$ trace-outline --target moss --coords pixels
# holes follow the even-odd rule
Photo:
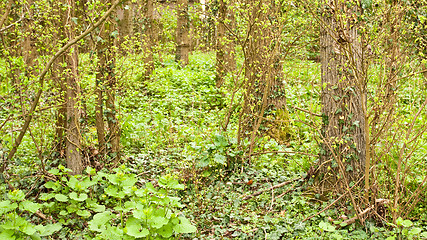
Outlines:
[[[275,139],[278,143],[284,145],[288,143],[289,143],[293,134],[290,122],[290,118],[288,110],[286,108],[283,108],[276,110],[274,120],[270,122],[268,127],[269,129],[268,134],[271,138]]]

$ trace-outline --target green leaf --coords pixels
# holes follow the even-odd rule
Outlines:
[[[105,206],[103,205],[98,204],[94,201],[89,201],[87,205],[90,210],[97,212],[104,212],[105,210]]]
[[[41,193],[39,199],[45,201],[46,201],[54,197],[56,195],[53,193]]]
[[[91,216],[91,213],[89,211],[85,210],[79,210],[75,213],[78,215],[82,217],[87,218]]]
[[[228,143],[225,137],[221,135],[215,135],[214,142],[215,146],[222,148],[227,146],[228,144]]]
[[[50,182],[45,183],[44,185],[45,187],[50,189],[57,190],[58,188],[57,184],[53,182],[50,181]]]
[[[402,226],[406,228],[408,228],[412,226],[414,224],[409,220],[405,220],[402,222]]]
[[[215,154],[214,157],[214,161],[217,163],[224,165],[226,165],[226,157],[220,154]]]
[[[149,233],[148,229],[144,227],[143,228],[142,222],[137,219],[133,217],[131,217],[127,220],[126,225],[127,234],[133,237],[140,238],[146,237]]]
[[[62,224],[58,223],[54,223],[56,224],[48,224],[42,227],[44,228],[43,231],[40,231],[40,236],[48,236],[53,234],[53,233],[58,231],[62,229]]]
[[[89,228],[91,231],[102,232],[106,227],[105,228],[106,223],[110,221],[113,217],[111,212],[107,211],[105,212],[99,213],[94,215],[93,219],[90,221],[89,222]]]
[[[118,188],[116,186],[110,185],[103,191],[108,195],[110,196],[117,197],[118,195]]]
[[[417,234],[421,233],[422,229],[417,227],[413,228],[409,231],[410,236],[411,235],[419,235]]]
[[[59,174],[59,169],[55,168],[51,169],[47,172],[53,175],[55,175]]]
[[[149,224],[150,222],[151,227],[158,229],[165,225],[170,221],[164,217],[160,216],[154,216],[149,219]]]
[[[132,175],[128,175],[122,182],[122,184],[121,182],[122,186],[127,187],[134,186],[137,181],[138,181],[133,174]]]
[[[18,204],[16,203],[12,203],[8,200],[4,201],[1,201],[0,204],[0,215],[2,215],[6,213],[16,209],[18,206]]]
[[[28,223],[26,224],[20,228],[21,231],[28,235],[34,235],[32,234],[36,233],[37,229],[36,230],[35,226],[30,223],[26,222]]]
[[[15,240],[16,238],[17,237],[13,236],[15,232],[14,230],[2,230],[4,231],[0,232],[0,239],[5,240]]]
[[[85,201],[88,197],[89,196],[85,193],[82,193],[78,195],[76,192],[71,192],[69,195],[70,198],[76,201],[80,202]]]
[[[68,197],[62,194],[55,194],[55,199],[58,201],[62,202],[66,202],[68,201]]]
[[[396,223],[398,226],[402,226],[403,222],[403,218],[399,217],[396,221]]]
[[[164,238],[170,238],[173,234],[173,227],[172,223],[168,223],[170,224],[165,225],[161,228],[156,231],[156,232]]]
[[[79,180],[75,177],[74,176],[70,177],[70,178],[67,183],[68,186],[75,191],[79,191],[82,190],[82,187]]]
[[[21,190],[18,189],[14,190],[8,193],[8,198],[15,201],[20,201],[24,200],[25,196],[24,192]]]
[[[41,204],[30,202],[32,201],[24,201],[20,203],[20,209],[23,210],[30,211],[28,212],[34,213],[38,211],[41,206]]]
[[[123,230],[123,229],[117,226],[111,226],[107,225],[106,227],[107,227],[101,234],[102,239],[121,239],[125,240],[128,238],[123,238],[127,235],[124,235]],[[133,237],[132,239],[134,239]]]
[[[330,232],[334,232],[336,230],[334,226],[327,222],[323,222],[323,221],[319,223],[319,227],[325,231]]]
[[[183,217],[179,217],[180,223],[174,226],[173,229],[175,232],[180,233],[191,233],[196,232],[197,228],[193,225],[190,222],[187,218]]]

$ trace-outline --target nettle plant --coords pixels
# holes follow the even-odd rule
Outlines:
[[[196,231],[196,227],[177,210],[184,206],[179,202],[180,198],[170,196],[173,191],[184,189],[184,185],[179,183],[173,176],[167,175],[160,178],[158,182],[159,188],[154,187],[149,181],[143,188],[135,174],[127,173],[128,169],[124,166],[114,169],[113,173],[97,172],[92,168],[87,169],[88,176],[75,175],[71,176],[66,173],[71,170],[61,166],[56,169],[51,169],[50,173],[57,176],[59,180],[47,182],[45,186],[51,192],[41,194],[39,200],[46,201],[42,204],[31,202],[24,200],[24,194],[19,198],[14,197],[13,193],[8,196],[9,200],[1,202],[0,207],[3,222],[0,226],[0,234],[8,234],[10,240],[15,236],[20,240],[24,236],[29,236],[33,239],[51,235],[60,230],[59,236],[69,233],[79,231],[85,239],[170,239],[183,233],[191,233]],[[3,206],[9,204],[15,200],[16,209],[28,211],[34,213],[43,207],[44,213],[55,219],[55,224],[33,226],[29,223],[16,224],[17,221],[25,221],[10,206],[6,208]],[[31,231],[26,229],[31,225]]]

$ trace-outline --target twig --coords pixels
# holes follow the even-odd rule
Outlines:
[[[304,109],[294,106],[291,108],[293,108],[300,111],[304,112],[317,117],[322,117],[322,115],[314,113]]]
[[[6,5],[6,10],[4,14],[0,20],[0,29],[4,23],[9,15],[9,14],[11,10],[13,1],[11,0],[9,0],[7,7]]]
[[[357,186],[359,182],[363,179],[365,178],[363,177],[361,177],[356,184],[353,185],[349,190],[344,193],[333,202],[320,211],[304,219],[302,222],[304,222],[320,214],[328,209],[332,206],[342,198],[348,193],[356,186]]]
[[[374,210],[374,206],[372,206],[365,209],[365,210],[359,213],[359,216],[357,215],[347,220],[343,221],[340,225],[346,226],[353,223],[360,217],[366,214],[372,210],[373,208]]]
[[[267,191],[273,190],[274,189],[279,188],[295,181],[303,179],[303,178],[299,177],[301,178],[296,178],[273,186],[269,188],[258,191],[248,196],[243,197],[243,200],[247,200],[251,198],[259,195]]]

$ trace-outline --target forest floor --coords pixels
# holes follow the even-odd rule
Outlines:
[[[120,105],[124,112],[122,140],[130,164],[141,170],[147,179],[154,179],[163,174],[171,174],[179,178],[187,187],[178,194],[186,206],[184,210],[185,214],[199,229],[191,238],[196,239],[372,239],[382,239],[398,237],[415,237],[415,235],[402,235],[402,228],[379,227],[375,220],[367,220],[364,227],[358,223],[342,227],[343,215],[349,218],[353,217],[351,209],[345,213],[338,205],[318,213],[336,199],[322,199],[318,195],[310,193],[310,182],[305,180],[306,174],[311,165],[317,160],[318,148],[309,125],[319,125],[321,119],[315,119],[308,113],[299,111],[291,106],[296,106],[314,112],[320,112],[320,107],[318,90],[320,66],[312,62],[295,60],[286,62],[284,67],[287,102],[291,118],[299,121],[292,121],[290,141],[283,146],[267,136],[258,141],[254,152],[262,153],[251,158],[251,163],[242,163],[237,160],[242,152],[237,146],[238,111],[240,107],[241,95],[235,96],[235,102],[230,102],[234,86],[229,75],[223,87],[219,89],[215,87],[215,64],[211,54],[199,53],[190,57],[190,64],[181,69],[170,57],[158,65],[151,79],[143,84],[123,95]],[[233,114],[225,131],[224,122],[230,110]]]
[[[124,166],[142,181],[157,184],[162,176],[172,176],[186,187],[182,190],[173,191],[185,206],[179,210],[197,227],[196,233],[183,233],[180,239],[390,239],[427,238],[427,216],[422,215],[416,222],[395,227],[378,225],[378,221],[368,219],[363,226],[358,222],[345,226],[339,225],[346,219],[355,216],[350,204],[346,206],[330,205],[336,198],[325,198],[311,192],[311,180],[306,180],[307,172],[312,164],[316,162],[319,150],[312,126],[319,126],[322,120],[310,113],[320,113],[319,88],[320,65],[312,62],[296,60],[284,62],[287,103],[291,121],[289,141],[281,145],[268,136],[258,139],[250,162],[241,160],[244,149],[250,143],[244,142],[238,147],[237,140],[238,118],[242,96],[240,92],[232,98],[234,87],[233,78],[228,76],[222,88],[215,87],[215,61],[211,53],[194,53],[186,67],[181,68],[173,61],[172,56],[164,56],[162,61],[156,62],[156,69],[149,80],[143,81],[143,68],[140,55],[117,63],[119,86],[117,104],[122,130],[121,139]],[[28,155],[35,150],[31,138],[26,136],[21,146],[11,179],[16,178],[16,187],[33,186],[26,196],[38,196],[43,187],[55,189],[52,185],[46,186],[45,182],[35,183],[28,176],[35,173],[33,165],[38,159]],[[95,99],[95,92],[88,90],[95,82],[95,65],[89,59],[83,57],[81,62],[82,86],[87,99]],[[88,149],[96,144],[96,129],[93,122],[87,120],[83,133],[83,144]],[[85,102],[85,110],[88,116],[94,116],[94,100]],[[46,167],[57,167],[61,160],[53,158]],[[227,116],[231,116],[227,126],[223,125]],[[0,191],[7,190],[7,185],[2,183]],[[104,199],[105,205],[112,203]],[[89,212],[81,212],[82,217]]]

